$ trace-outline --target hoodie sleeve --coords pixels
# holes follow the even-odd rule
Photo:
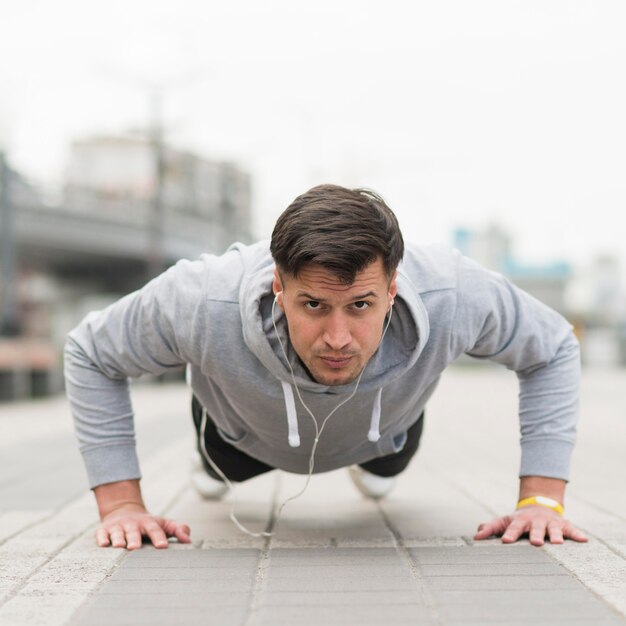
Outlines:
[[[459,268],[458,298],[455,325],[455,340],[461,343],[456,349],[473,357],[495,361],[516,372],[520,383],[519,412],[522,451],[520,476],[533,475],[567,480],[569,476],[570,457],[574,446],[579,409],[580,365],[579,345],[571,326],[562,316],[513,284],[499,274],[489,271],[467,258],[461,258]]]
[[[141,478],[135,448],[134,421],[129,392],[129,378],[135,378],[147,373],[159,374],[178,367],[193,358],[190,346],[202,349],[194,340],[194,330],[202,326],[197,322],[201,314],[202,275],[200,262],[182,261],[149,283],[144,288],[125,297],[102,311],[90,313],[68,336],[65,348],[65,374],[67,394],[71,407],[81,451],[86,467],[90,487],[122,480]]]

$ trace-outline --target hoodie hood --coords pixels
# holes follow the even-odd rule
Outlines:
[[[256,248],[257,258],[251,259],[250,268],[241,284],[239,297],[242,326],[245,344],[261,363],[282,383],[291,384],[295,381],[299,389],[314,393],[342,395],[354,390],[354,382],[345,385],[329,386],[318,383],[309,376],[289,342],[287,321],[281,308],[274,307],[274,320],[294,374],[293,378],[277,337],[272,318],[274,295],[272,291],[274,264],[266,252]],[[378,390],[403,374],[415,364],[428,340],[429,334],[429,324],[426,310],[400,267],[397,282],[398,290],[389,327],[380,346],[367,364],[358,388],[365,391]]]

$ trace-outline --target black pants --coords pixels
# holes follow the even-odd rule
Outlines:
[[[276,468],[268,465],[246,454],[225,441],[219,434],[213,421],[209,417],[206,423],[204,441],[207,453],[213,461],[231,481],[240,482]],[[404,447],[399,452],[374,459],[360,465],[364,469],[369,472],[380,476],[387,477],[395,476],[405,469],[418,448],[423,429],[424,413],[422,413],[416,422],[407,430],[407,439]],[[199,438],[202,419],[202,406],[194,395],[192,399],[192,414],[195,427]],[[208,474],[217,479],[221,479],[206,460],[199,449],[204,467]]]

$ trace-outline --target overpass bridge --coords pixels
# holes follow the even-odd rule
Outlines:
[[[204,252],[221,253],[234,241],[249,241],[249,205],[235,196],[218,196],[212,206],[173,207],[147,200],[111,198],[94,192],[84,194],[68,203],[49,204],[15,172],[0,162],[0,362],[0,400],[48,393],[60,388],[60,349],[66,332],[88,311],[106,304],[104,297],[97,294],[120,295],[135,290],[161,271],[181,258],[196,258]],[[47,284],[45,297],[24,293],[37,290],[26,287],[30,275]]]
[[[111,206],[103,203],[98,210],[81,213],[58,206],[21,206],[16,208],[14,233],[17,259],[20,266],[54,275],[66,280],[85,279],[112,291],[127,291],[135,288],[147,278],[151,267],[155,264],[165,267],[182,258],[194,258],[205,252],[221,253],[242,232],[202,216],[177,212],[164,212],[155,228],[147,206]]]

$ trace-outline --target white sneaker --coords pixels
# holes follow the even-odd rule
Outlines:
[[[208,474],[204,468],[199,451],[194,451],[191,461],[192,468],[191,471],[191,481],[192,485],[196,491],[203,499],[210,500],[219,500],[228,492],[228,486],[222,481],[214,478]]]
[[[366,497],[374,499],[380,499],[388,495],[396,484],[396,477],[384,477],[376,475],[366,471],[358,465],[348,467],[349,475],[353,483],[360,492]]]

